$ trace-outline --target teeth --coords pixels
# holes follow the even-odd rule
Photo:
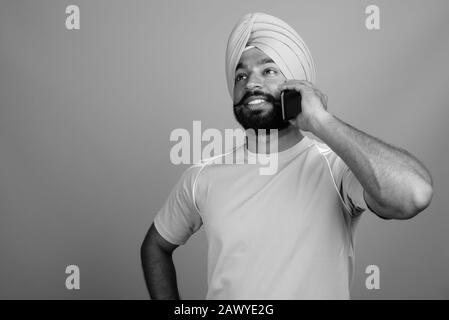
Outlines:
[[[249,102],[248,105],[258,104],[261,103],[265,102],[265,100],[261,99],[256,99],[254,100]]]

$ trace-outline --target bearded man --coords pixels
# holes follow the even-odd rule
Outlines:
[[[233,100],[234,114],[240,125],[249,132],[246,143],[219,158],[224,158],[242,154],[248,159],[268,150],[258,147],[259,129],[268,129],[262,138],[271,143],[276,138],[278,169],[273,175],[260,175],[258,163],[223,164],[216,161],[203,161],[190,167],[186,170],[158,213],[143,242],[141,252],[145,278],[152,299],[179,299],[172,253],[203,225],[208,239],[208,289],[206,299],[349,299],[354,260],[354,231],[362,214],[372,213],[384,219],[410,219],[429,205],[433,192],[431,175],[421,163],[407,152],[387,144],[347,124],[327,111],[327,98],[315,85],[315,67],[310,51],[300,36],[284,21],[265,13],[251,13],[242,17],[235,26],[229,38],[226,53],[226,74],[229,93]],[[279,95],[284,90],[293,90],[301,94],[301,112],[295,119],[283,120]],[[303,135],[302,131],[312,132],[321,142]]]

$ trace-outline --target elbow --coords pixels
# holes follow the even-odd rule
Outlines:
[[[146,250],[146,245],[145,241],[143,241],[140,247],[140,255],[143,256]]]
[[[144,240],[140,247],[140,261],[142,266],[144,270],[148,268],[152,262],[158,259],[158,252],[154,245],[147,239],[145,240]]]
[[[147,261],[151,252],[151,241],[150,241],[147,236],[142,243],[140,247],[140,254],[142,262]]]
[[[147,256],[147,246],[145,241],[144,240],[140,247],[140,255],[142,263],[144,261],[146,256]]]
[[[431,184],[426,182],[424,182],[418,189],[415,193],[414,198],[414,204],[416,213],[418,213],[422,211],[427,208],[430,204],[433,196],[433,188]]]
[[[426,182],[422,182],[419,186],[415,186],[413,189],[410,201],[407,201],[407,205],[404,206],[401,211],[401,220],[406,220],[412,218],[424,210],[430,205],[433,195],[433,188],[431,184]]]

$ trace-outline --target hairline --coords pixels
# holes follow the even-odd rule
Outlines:
[[[271,58],[267,57],[265,57],[256,62],[256,64],[260,65],[272,63],[276,64]],[[236,67],[235,72],[240,69],[243,69],[248,66],[247,65],[243,63],[239,62]]]

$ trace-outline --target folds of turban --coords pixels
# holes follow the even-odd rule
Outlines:
[[[273,60],[287,79],[306,80],[314,83],[316,77],[314,63],[309,50],[302,39],[293,28],[279,18],[263,13],[249,13],[242,17],[237,23],[233,29],[229,37],[226,52],[226,72],[228,89],[231,97],[233,97],[235,70],[242,54],[246,47],[251,46],[258,48]]]

